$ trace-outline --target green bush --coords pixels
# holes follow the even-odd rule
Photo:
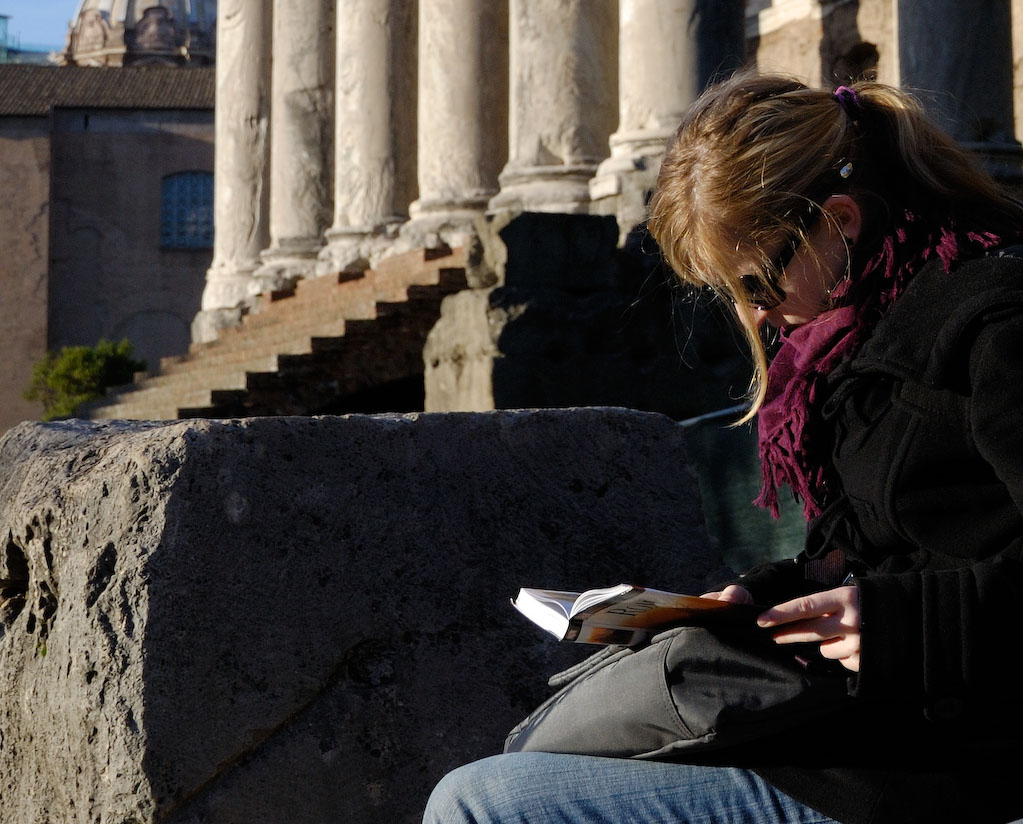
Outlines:
[[[80,404],[103,396],[106,387],[130,383],[135,372],[147,369],[145,362],[134,359],[132,344],[126,338],[116,344],[102,338],[94,347],[82,346],[63,347],[59,353],[49,352],[33,368],[32,380],[24,395],[27,400],[42,401],[44,408],[43,421],[72,417]]]

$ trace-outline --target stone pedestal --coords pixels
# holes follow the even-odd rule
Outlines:
[[[454,766],[500,751],[505,733],[548,694],[547,676],[592,650],[559,644],[508,605],[520,586],[589,587],[631,581],[695,593],[725,574],[704,530],[695,476],[688,470],[680,426],[663,417],[619,409],[514,413],[97,424],[21,424],[0,445],[0,731],[0,773],[4,822],[80,822],[302,824],[418,824],[431,787]]]
[[[471,288],[443,300],[440,318],[429,334],[424,351],[426,408],[431,411],[584,405],[617,405],[656,410],[681,418],[696,413],[706,401],[691,389],[696,382],[679,354],[668,271],[660,267],[656,256],[639,250],[618,250],[618,227],[611,216],[502,213],[479,225],[481,264],[468,272]]]
[[[618,120],[615,87],[618,72],[616,0],[510,0],[510,103],[509,160],[500,176],[501,191],[490,202],[491,211],[516,210],[569,213],[587,212],[589,204],[588,182],[607,153],[607,141]]]
[[[712,78],[740,65],[743,52],[743,3],[739,0],[724,0],[712,4],[688,0],[619,0],[619,126],[610,139],[611,156],[602,162],[588,186],[594,212],[616,215],[623,235],[646,218],[646,200],[656,178],[665,146],[685,111]]]
[[[261,291],[288,288],[298,279],[315,273],[316,258],[323,244],[323,234],[332,219],[333,176],[334,90],[335,0],[274,0],[271,132],[271,195],[269,218],[271,245],[261,253],[262,266],[254,273]]]
[[[498,191],[498,175],[507,157],[507,103],[508,99],[507,0],[419,0],[418,163],[419,198],[410,206],[411,220],[402,227],[402,240],[410,245],[431,246],[433,236],[453,247],[464,245],[466,235],[471,234],[473,220],[485,210],[489,199]]]
[[[203,342],[215,338],[218,329],[239,323],[243,305],[254,289],[253,274],[260,264],[259,254],[269,243],[269,153],[271,0],[221,0],[217,24],[217,103],[215,117],[214,214],[214,253],[201,303],[201,310],[192,323],[192,339]]]
[[[327,244],[320,252],[317,271],[321,274],[366,267],[374,254],[386,246],[386,240],[395,237],[415,193],[416,41],[416,5],[402,0],[337,0],[335,175],[333,226],[326,232]]]

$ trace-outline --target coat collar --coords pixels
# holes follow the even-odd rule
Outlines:
[[[946,272],[939,259],[931,261],[916,274],[903,293],[892,305],[853,360],[852,367],[857,372],[882,371],[903,379],[914,380],[933,388],[947,386],[949,368],[959,355],[966,351],[968,342],[981,324],[1004,312],[1018,313],[1023,306],[1023,258],[1015,256],[1015,249],[1013,255],[1001,256],[993,255],[962,262]]]

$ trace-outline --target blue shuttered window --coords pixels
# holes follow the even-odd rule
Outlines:
[[[177,249],[204,249],[213,247],[213,176],[210,172],[191,171],[172,174],[162,178],[161,205],[161,229],[160,244],[162,248]]]

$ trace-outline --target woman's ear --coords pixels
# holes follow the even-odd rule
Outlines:
[[[852,197],[846,194],[836,194],[827,198],[821,206],[822,210],[828,213],[844,236],[853,244],[857,240],[863,225],[863,219],[860,207]]]

